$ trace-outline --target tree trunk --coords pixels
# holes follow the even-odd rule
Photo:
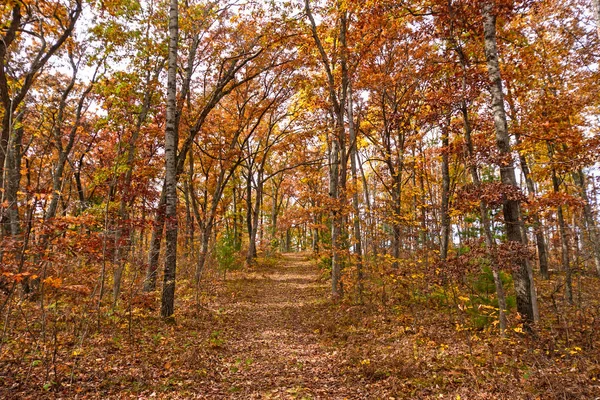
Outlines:
[[[171,0],[169,15],[169,44],[167,94],[167,110],[165,134],[165,168],[166,172],[165,183],[166,200],[165,204],[166,230],[166,244],[164,278],[161,305],[161,317],[170,317],[174,311],[175,287],[177,256],[177,148],[178,141],[177,122],[177,89],[176,85],[177,73],[178,21],[178,0]]]
[[[505,330],[507,325],[506,312],[507,307],[505,294],[503,284],[497,266],[497,260],[494,255],[494,251],[496,244],[492,231],[491,225],[488,214],[488,209],[486,203],[480,199],[480,215],[485,237],[486,245],[491,255],[491,268],[497,296],[498,298],[499,320],[499,329],[502,334]],[[468,163],[468,168],[474,185],[480,188],[481,184],[476,164],[474,163],[475,157],[473,144],[471,138],[471,126],[465,99],[462,99],[461,111],[463,115],[463,120],[467,150],[469,158]],[[466,88],[466,82],[463,74],[463,93]]]
[[[197,265],[195,276],[195,280],[197,284],[200,282],[202,275],[205,263],[208,255],[209,249],[210,240],[212,232],[212,221],[209,226],[205,226],[203,230],[202,230],[200,251],[198,256]]]
[[[392,178],[392,211],[393,209],[392,218],[393,218],[392,223],[392,268],[396,269],[399,267],[399,263],[401,246],[401,226],[400,219],[402,211],[402,175],[403,163],[402,159],[396,169],[391,158],[390,150],[389,147],[387,152],[388,156],[387,163],[390,174]]]
[[[592,0],[592,1],[594,8],[594,15],[596,20],[597,28],[597,32],[599,39],[600,37],[600,0]]]
[[[580,192],[580,196],[584,202],[584,220],[595,263],[596,270],[599,276],[600,274],[600,244],[598,234],[598,230],[587,191],[585,175],[581,169],[571,175]]]
[[[350,154],[351,166],[351,174],[354,186],[352,193],[352,201],[354,214],[353,219],[354,253],[356,257],[357,281],[358,300],[361,304],[363,300],[363,262],[362,239],[360,219],[360,209],[358,188],[359,182],[357,167],[357,136],[354,124],[353,104],[352,93],[352,86],[350,85],[348,94],[347,109],[349,125]]]
[[[536,239],[536,244],[538,252],[538,257],[540,272],[543,279],[549,279],[548,261],[545,237],[541,228],[542,224],[538,214],[534,212],[533,217],[534,226],[533,226]],[[525,156],[520,153],[519,154],[521,169],[524,175],[530,197],[535,197],[535,186],[529,170],[528,164]]]
[[[489,79],[496,136],[496,144],[502,159],[500,163],[500,172],[502,183],[508,187],[517,191],[518,187],[513,164],[506,114],[504,107],[504,98],[500,73],[496,37],[496,18],[493,1],[486,1],[482,7],[486,61]],[[517,301],[517,308],[523,319],[526,327],[535,321],[532,297],[533,286],[528,269],[528,264],[522,256],[517,262],[519,267],[513,276]],[[521,228],[521,214],[519,200],[505,198],[503,202],[503,210],[505,227],[508,241],[524,246]]]
[[[154,77],[148,73],[145,84],[146,89],[140,113],[128,144],[126,168],[119,209],[119,223],[115,232],[115,271],[113,277],[113,308],[117,304],[120,293],[122,276],[125,266],[125,256],[130,251],[131,245],[131,227],[129,221],[129,214],[128,205],[132,203],[131,194],[131,189],[133,178],[133,172],[139,134],[149,112],[152,96],[152,92],[150,88],[151,81],[158,79],[158,68]],[[120,243],[125,236],[124,243]]]
[[[441,207],[441,229],[440,252],[440,259],[446,262],[448,251],[450,232],[449,200],[450,184],[449,161],[449,120],[448,116],[447,126],[442,127],[442,147],[441,151],[442,153],[442,184]]]
[[[314,225],[312,231],[312,251],[316,254],[320,253],[319,252],[319,227],[318,227],[321,221],[320,220],[320,213],[313,211],[313,225]],[[313,201],[313,210],[315,209],[315,206]]]
[[[420,210],[420,218],[421,222],[420,235],[421,247],[427,257],[428,244],[427,235],[428,228],[427,226],[426,203],[425,178],[425,171],[421,171],[419,175],[419,188],[421,201]],[[425,168],[426,164],[423,156],[422,168]],[[421,155],[423,155],[422,147],[421,149]]]
[[[548,262],[547,249],[541,220],[536,212],[532,213],[533,223],[533,228],[536,240],[540,273],[543,279],[549,279]],[[526,156],[521,152],[519,152],[519,160],[522,172],[527,186],[528,196],[533,200],[536,196],[535,185],[530,171]],[[511,86],[507,84],[507,89],[508,95],[507,100],[514,120],[517,121],[517,111],[514,103],[512,100]],[[515,136],[517,144],[521,143],[520,133],[516,133]],[[524,235],[528,234],[525,226],[524,226],[525,231]]]
[[[332,251],[331,274],[332,281],[331,283],[332,295],[335,299],[340,297],[339,282],[341,273],[340,256],[341,246],[340,235],[341,237],[342,211],[339,202],[339,190],[338,186],[339,180],[339,147],[338,142],[335,138],[332,143],[329,172],[330,178],[329,191],[329,195],[333,204],[331,208],[331,241]]]
[[[316,22],[311,12],[309,0],[305,0],[305,11],[310,21],[310,26],[312,35],[319,52],[321,60],[327,76],[329,97],[333,109],[334,119],[334,131],[332,135],[329,158],[329,195],[331,199],[331,241],[332,251],[331,272],[332,280],[331,284],[332,296],[335,301],[343,296],[340,279],[341,278],[343,241],[342,235],[344,222],[343,213],[345,182],[345,174],[346,162],[344,144],[345,131],[344,120],[345,97],[347,88],[347,71],[342,71],[342,82],[341,95],[339,95],[330,61],[326,53],[318,34]],[[340,18],[340,41],[344,47],[347,26],[346,11],[342,11]],[[342,51],[342,70],[345,70],[345,55]]]
[[[569,246],[566,227],[562,205],[559,204],[557,208],[557,217],[559,228],[559,232],[561,247],[561,259],[562,267],[565,272],[565,294],[570,304],[573,302],[572,287],[572,280],[570,264]],[[558,194],[560,190],[560,184],[554,165],[551,166],[551,175],[553,190],[554,194]],[[553,163],[554,151],[552,144],[548,143],[548,151],[551,163]]]
[[[2,203],[6,203],[5,233],[15,237],[21,233],[20,220],[18,205],[18,193],[20,185],[21,175],[21,164],[23,153],[22,148],[23,128],[20,122],[22,115],[21,113],[17,119],[18,123],[15,126],[10,136],[5,163],[5,182]]]
[[[162,240],[165,223],[165,214],[166,192],[165,184],[163,187],[157,208],[153,224],[153,229],[150,243],[150,247],[148,257],[148,266],[146,272],[146,276],[144,284],[144,292],[150,292],[156,290],[157,276],[161,244]]]
[[[256,243],[259,224],[260,209],[262,200],[262,178],[259,174],[259,178],[257,184],[255,201],[250,214],[249,235],[249,246],[246,261],[248,265],[252,264],[257,256],[257,247]]]
[[[232,201],[233,211],[232,220],[233,242],[233,246],[236,251],[239,251],[238,243],[241,243],[240,236],[240,229],[238,225],[238,216],[237,218],[238,211],[238,207],[237,184],[235,178],[233,181],[232,196]]]

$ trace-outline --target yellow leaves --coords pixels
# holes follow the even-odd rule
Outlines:
[[[522,325],[520,325],[518,326],[513,328],[513,331],[517,333],[523,333]]]
[[[55,288],[60,288],[62,285],[62,279],[57,277],[49,277],[43,280],[44,284],[50,287]]]
[[[364,359],[360,361],[360,364],[363,365],[369,365],[371,364],[371,360],[369,359]]]
[[[77,357],[83,354],[84,352],[82,348],[78,348],[78,349],[73,350],[72,355],[73,357]]]

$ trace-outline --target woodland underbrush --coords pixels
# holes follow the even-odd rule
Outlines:
[[[71,398],[75,396],[120,396],[120,393],[170,392],[193,393],[193,388],[183,390],[182,386],[209,379],[210,366],[215,364],[216,354],[212,350],[219,347],[221,333],[230,325],[226,318],[213,308],[217,294],[222,292],[223,286],[221,271],[213,265],[206,269],[202,283],[197,286],[189,279],[178,279],[178,312],[172,319],[164,320],[159,317],[160,290],[149,293],[142,292],[144,264],[126,264],[125,276],[130,279],[125,281],[117,303],[111,298],[112,271],[107,267],[102,297],[96,274],[86,273],[80,268],[101,269],[99,265],[83,265],[70,263],[53,268],[54,278],[44,280],[43,292],[25,293],[18,284],[12,293],[3,293],[0,350],[0,398]],[[194,263],[182,259],[180,272],[182,276],[193,276]]]
[[[451,275],[443,272],[444,265],[436,264],[425,265],[425,260],[402,261],[396,269],[382,261],[367,260],[363,266],[364,281],[361,286],[355,280],[356,272],[346,274],[345,288],[349,288],[345,302],[330,309],[331,314],[314,321],[315,329],[322,331],[324,340],[342,352],[347,372],[367,386],[375,398],[396,394],[402,398],[524,399],[571,399],[594,398],[600,395],[600,299],[597,294],[600,282],[596,275],[582,271],[574,279],[575,294],[572,303],[565,298],[564,275],[555,270],[548,281],[536,276],[540,322],[532,326],[530,335],[515,310],[514,292],[509,274],[501,274],[507,296],[508,328],[500,333],[498,321],[498,307],[491,270],[487,267],[467,273]]]
[[[303,329],[317,337],[323,351],[332,351],[342,362],[335,366],[351,385],[362,387],[374,398],[531,399],[572,399],[593,398],[600,394],[600,305],[598,277],[582,273],[575,275],[575,296],[572,304],[564,296],[564,276],[556,271],[549,280],[536,279],[541,322],[532,327],[532,334],[527,333],[510,300],[506,332],[499,331],[495,296],[489,270],[454,276],[444,275],[440,265],[417,260],[401,262],[397,269],[382,260],[365,260],[362,266],[363,281],[358,283],[356,266],[344,269],[345,298],[339,302],[329,300],[327,269],[322,269],[315,283],[299,279],[295,287],[323,300],[308,306],[293,297],[279,309],[303,321]],[[166,322],[158,316],[159,294],[141,292],[141,274],[128,269],[130,277],[116,306],[112,305],[109,291],[100,303],[97,292],[83,289],[94,285],[77,273],[62,275],[62,282],[46,282],[43,298],[23,294],[19,289],[9,298],[3,293],[0,352],[0,398],[120,398],[125,396],[170,398],[211,397],[207,390],[227,380],[232,367],[225,365],[227,357],[242,360],[237,368],[252,368],[243,364],[253,356],[239,358],[229,346],[234,338],[243,340],[246,318],[240,304],[253,305],[260,290],[276,283],[270,275],[290,262],[279,255],[261,258],[251,266],[237,265],[225,275],[214,260],[206,269],[200,287],[184,277],[193,275],[193,263],[182,260],[178,286],[177,313]],[[511,279],[507,273],[503,277],[509,300],[513,294]],[[315,272],[323,263],[318,258],[312,261]],[[304,398],[290,393],[287,398]]]

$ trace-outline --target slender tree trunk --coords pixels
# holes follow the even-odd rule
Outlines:
[[[549,279],[548,262],[546,242],[542,227],[542,223],[538,214],[534,212],[532,217],[534,222],[534,233],[536,238],[536,242],[540,272],[543,279]],[[526,182],[529,198],[535,198],[536,194],[534,182],[530,172],[526,157],[522,152],[518,152],[519,160],[522,172]],[[532,305],[535,323],[539,323],[539,310],[535,286],[531,284],[532,298]],[[516,122],[517,113],[512,100],[510,86],[507,83],[508,103]],[[521,220],[524,245],[529,246],[528,231],[526,226],[523,220]],[[527,267],[531,282],[534,282],[534,278],[533,269],[531,265],[531,260],[527,259]],[[520,136],[517,132],[515,136],[518,145],[520,142]]]
[[[506,312],[507,306],[505,293],[503,285],[497,266],[497,260],[494,253],[496,242],[493,236],[491,225],[488,214],[488,209],[485,201],[480,200],[480,215],[485,237],[486,245],[491,255],[491,269],[498,299],[499,319],[499,329],[502,334],[507,326]],[[466,101],[463,97],[461,107],[461,111],[463,115],[463,120],[467,150],[469,158],[468,163],[468,168],[474,185],[480,188],[481,184],[475,160],[474,147],[471,138],[471,132],[472,130]],[[463,93],[465,92],[466,86],[466,80],[463,76]],[[463,68],[466,66],[463,63]]]
[[[340,293],[341,263],[341,237],[342,211],[339,202],[339,147],[337,139],[334,139],[332,143],[329,174],[330,174],[329,194],[331,199],[334,204],[331,208],[331,235],[332,257],[331,271],[332,279],[331,285],[332,291],[332,295],[335,299],[340,297]]]
[[[16,127],[12,132],[10,136],[5,163],[5,184],[3,194],[3,203],[7,204],[5,212],[6,214],[6,225],[5,232],[14,237],[18,236],[21,232],[19,211],[18,204],[18,194],[21,178],[21,164],[23,153],[22,149],[23,129],[22,125]],[[17,119],[20,120],[20,115]]]
[[[594,8],[594,15],[596,20],[597,28],[597,32],[599,39],[600,37],[600,0],[592,0],[592,1]]]
[[[198,284],[201,279],[204,268],[209,251],[210,240],[212,233],[212,221],[202,230],[201,239],[200,250],[197,262],[197,266],[195,275],[195,279]]]
[[[126,168],[119,209],[119,223],[115,233],[115,269],[113,277],[113,308],[117,304],[120,293],[122,277],[125,266],[125,259],[126,255],[131,249],[131,239],[133,235],[129,221],[129,214],[128,205],[132,202],[131,193],[131,189],[133,178],[133,171],[137,148],[137,143],[142,127],[146,120],[150,107],[152,96],[152,92],[150,88],[151,81],[158,79],[158,70],[153,78],[148,72],[145,84],[146,89],[140,113],[128,144]]]
[[[150,243],[150,247],[148,255],[148,266],[146,272],[146,276],[144,284],[144,292],[150,292],[156,290],[157,275],[161,245],[165,223],[165,215],[166,193],[165,185],[163,183],[163,187],[157,208],[153,224],[153,228]]]
[[[12,131],[13,121],[14,116],[9,108],[5,106],[2,121],[2,131],[0,135],[0,189],[4,189],[6,185],[7,176],[6,165],[6,157],[8,153],[8,149],[10,137],[10,132]]]
[[[256,243],[259,224],[260,211],[262,202],[263,191],[262,172],[259,171],[257,181],[257,183],[254,206],[250,205],[249,216],[249,221],[248,225],[249,231],[249,246],[246,261],[248,265],[251,265],[257,257],[257,247]],[[251,184],[249,187],[248,197],[251,193]]]
[[[351,162],[351,174],[354,186],[352,194],[352,201],[354,213],[353,220],[354,251],[356,258],[357,280],[358,299],[361,304],[363,300],[363,262],[362,237],[360,219],[360,212],[359,195],[358,191],[359,181],[357,169],[357,134],[354,125],[353,103],[352,92],[352,86],[350,85],[348,94],[347,109],[349,124],[350,156]]]
[[[199,222],[202,232],[200,253],[197,261],[195,275],[195,283],[199,284],[204,267],[205,262],[208,256],[210,239],[212,237],[219,204],[225,188],[234,171],[231,169],[226,177],[226,170],[221,170],[220,174],[217,180],[210,204],[210,207],[206,207],[204,218],[200,215],[200,211],[198,206],[198,202],[195,196],[193,184],[190,185],[191,202],[195,217]]]
[[[546,242],[543,231],[541,219],[536,212],[532,213],[534,235],[535,234],[540,272],[543,279],[549,279],[548,260]],[[525,155],[523,152],[519,152],[519,159],[521,170],[525,179],[529,198],[533,200],[536,196],[535,184],[531,175],[530,169]],[[507,89],[508,95],[507,100],[514,120],[517,121],[517,111],[514,103],[512,100],[512,94],[511,87],[507,84]],[[521,138],[519,133],[516,133],[515,136],[517,144],[521,144]],[[524,235],[528,234],[525,226],[524,225],[525,232]]]
[[[486,1],[483,5],[482,11],[484,20],[484,29],[485,51],[492,98],[492,105],[496,137],[496,145],[502,158],[500,168],[501,179],[503,184],[517,191],[518,187],[513,164],[506,114],[504,107],[504,97],[502,89],[502,80],[500,74],[496,37],[496,16],[494,12],[494,1]],[[526,327],[535,320],[532,295],[533,282],[531,281],[526,260],[522,257],[517,261],[518,268],[513,277],[517,300],[517,308],[525,323]],[[508,241],[524,246],[521,228],[521,214],[519,200],[505,198],[503,205],[504,222]]]
[[[593,255],[597,273],[600,275],[600,246],[598,230],[587,191],[587,188],[585,176],[581,169],[572,174],[574,181],[578,188],[584,204],[583,212],[586,229]]]
[[[420,209],[420,214],[421,224],[420,235],[421,247],[427,257],[428,244],[427,235],[428,228],[427,223],[426,206],[425,208],[426,201],[426,197],[425,184],[424,180],[425,172],[421,171],[418,178],[419,184],[421,202]],[[423,158],[422,164],[422,168],[425,168],[425,161]],[[421,156],[423,153],[422,148],[421,150]]]
[[[170,317],[174,311],[175,287],[177,256],[177,146],[178,142],[177,121],[177,89],[176,85],[177,71],[178,23],[178,0],[171,0],[169,15],[169,48],[167,94],[167,110],[165,134],[165,167],[166,171],[165,184],[166,200],[165,204],[166,230],[166,245],[164,279],[161,306],[161,317]]]
[[[342,96],[339,95],[330,61],[326,53],[318,34],[316,22],[311,12],[309,0],[305,0],[305,11],[309,19],[312,36],[319,51],[320,57],[327,76],[329,97],[333,108],[334,120],[334,130],[331,141],[329,165],[329,195],[331,199],[331,239],[332,253],[331,270],[332,280],[331,284],[332,296],[335,301],[343,296],[343,291],[341,285],[342,258],[341,253],[343,249],[343,225],[344,221],[343,212],[345,184],[345,172],[346,164],[344,144],[345,133],[344,118],[344,109],[348,75],[346,71],[342,71],[342,80],[347,81],[342,83]],[[346,12],[342,11],[340,19],[340,41],[344,47],[347,25]],[[342,57],[342,70],[345,70],[345,53]]]
[[[447,258],[450,233],[449,199],[450,193],[449,153],[449,117],[447,123],[448,126],[442,127],[442,150],[442,182],[441,205],[441,230],[440,253],[440,259],[444,262]]]
[[[363,188],[364,202],[366,209],[366,224],[365,245],[367,255],[368,253],[368,249],[371,248],[372,255],[376,257],[377,249],[375,243],[375,239],[373,235],[374,225],[373,221],[373,217],[371,207],[371,202],[369,189],[367,179],[360,158],[359,152],[357,150],[355,154],[357,165],[361,175],[361,180]]]
[[[557,217],[559,228],[559,232],[561,247],[561,259],[562,267],[565,272],[565,293],[569,303],[573,303],[572,286],[572,272],[570,266],[570,259],[568,238],[563,209],[562,205],[559,204],[557,208]],[[554,165],[552,165],[551,171],[551,175],[553,190],[556,195],[560,192],[560,183]],[[553,162],[554,154],[554,150],[552,145],[548,143],[548,151],[551,162]]]
[[[235,251],[239,250],[238,243],[238,238],[240,234],[240,229],[238,225],[238,220],[237,216],[238,212],[238,207],[237,184],[234,178],[232,188],[232,203],[233,209],[232,222],[233,240],[233,244]]]
[[[277,226],[279,210],[279,191],[281,182],[274,184],[275,188],[272,197],[271,212],[269,232],[269,239],[270,243],[269,247],[270,251],[274,251],[277,247]]]
[[[392,177],[392,211],[393,209],[392,218],[393,218],[392,223],[392,268],[397,269],[399,266],[399,262],[401,250],[401,224],[400,220],[402,213],[402,176],[403,162],[402,159],[396,169],[390,157],[387,161],[388,168]],[[387,154],[391,157],[389,148]]]
[[[312,251],[316,254],[320,253],[319,252],[319,227],[318,227],[321,221],[320,220],[320,213],[315,211],[315,204],[314,200],[312,200],[313,214],[313,218],[312,241]]]
[[[184,192],[185,210],[186,220],[185,237],[184,246],[186,253],[186,257],[187,255],[188,259],[191,254],[192,246],[191,240],[190,242],[193,223],[193,218],[191,213],[190,194],[189,180],[184,180]]]
[[[253,238],[253,214],[254,216],[252,197],[252,163],[248,167],[248,171],[246,179],[246,226],[248,234],[249,239],[247,256],[246,261],[249,266],[252,262],[253,258],[252,254],[254,253],[255,249],[255,237]]]
[[[536,244],[538,252],[538,257],[540,272],[543,279],[549,279],[548,261],[545,237],[541,228],[542,224],[538,214],[533,212],[533,220],[534,226],[533,226],[536,239]],[[524,155],[519,154],[521,169],[524,175],[530,197],[535,197],[535,186],[529,170],[528,164]]]

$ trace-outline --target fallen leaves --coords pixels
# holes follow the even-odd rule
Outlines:
[[[316,280],[319,273],[312,263],[296,255],[275,265],[254,267],[253,271],[235,271],[226,282],[214,281],[214,292],[199,309],[187,287],[182,287],[181,310],[174,324],[165,324],[143,305],[154,301],[151,294],[131,296],[131,310],[116,309],[104,316],[98,332],[88,325],[89,335],[84,342],[75,341],[65,321],[48,325],[50,336],[56,334],[56,352],[50,340],[41,351],[33,351],[32,338],[23,326],[21,336],[3,346],[0,374],[5,389],[0,388],[0,396],[34,398],[53,393],[58,397],[103,398],[295,399],[364,399],[368,398],[397,399],[443,399],[549,398],[577,396],[584,398],[599,390],[600,369],[594,348],[578,338],[574,327],[570,328],[569,346],[542,330],[537,342],[528,341],[520,332],[522,328],[517,320],[505,339],[488,331],[475,331],[471,326],[424,303],[408,305],[400,300],[392,306],[339,304],[335,306],[326,300],[327,284]],[[57,293],[89,294],[87,285],[63,285]],[[68,309],[65,301],[58,307],[48,307],[53,317]],[[469,304],[469,297],[458,294],[458,302]],[[33,303],[23,303],[28,314]],[[573,314],[583,322],[584,314]],[[586,338],[596,344],[598,338]],[[410,276],[401,279],[424,279]]]

